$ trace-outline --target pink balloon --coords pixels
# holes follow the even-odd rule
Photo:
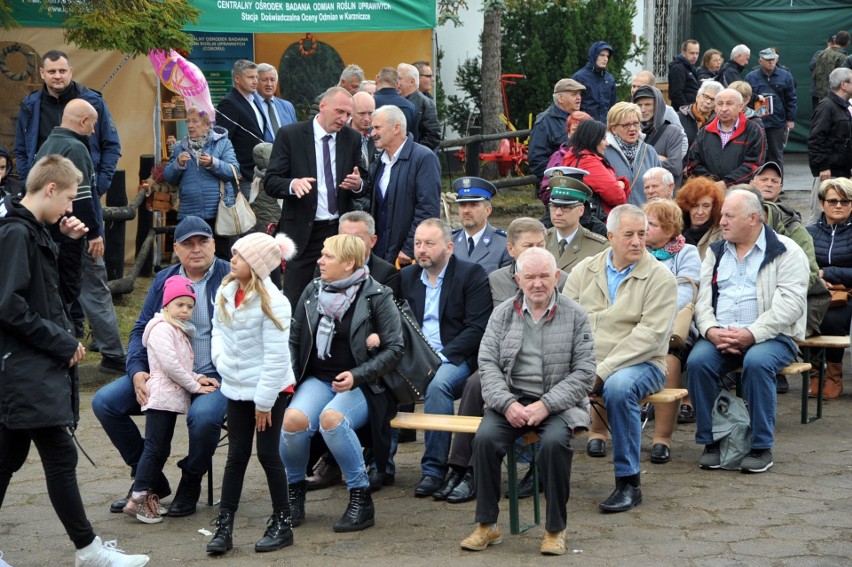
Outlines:
[[[197,106],[207,113],[210,118],[211,122],[215,122],[215,112],[210,95],[208,83],[201,70],[194,64],[173,50],[167,52],[160,50],[150,50],[149,58],[160,81],[171,91],[181,95],[185,100],[188,108],[192,106]]]

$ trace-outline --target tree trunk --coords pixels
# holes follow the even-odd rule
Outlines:
[[[501,23],[502,7],[499,2],[491,2],[491,6],[486,7],[484,13],[484,22],[482,36],[482,63],[481,67],[482,89],[482,134],[489,134],[503,131],[505,127],[499,116],[503,113],[502,97],[499,80],[501,73]],[[484,178],[497,178],[497,168],[493,162],[486,162],[483,172]],[[492,141],[483,143],[483,152],[491,152],[497,149],[500,141]]]

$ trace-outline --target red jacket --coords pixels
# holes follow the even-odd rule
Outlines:
[[[714,118],[705,128],[699,130],[688,154],[686,173],[688,177],[704,176],[725,182],[726,186],[748,182],[763,163],[765,150],[765,139],[763,129],[740,113],[738,119],[738,124],[729,141],[723,149],[719,129],[719,117]]]
[[[564,166],[575,167],[589,172],[584,178],[584,183],[598,195],[603,205],[604,211],[608,214],[611,209],[619,205],[626,204],[630,191],[630,181],[625,177],[616,177],[615,170],[604,157],[588,150],[581,150],[579,157],[570,149],[565,155],[562,164]],[[620,189],[619,180],[624,183],[625,189]]]

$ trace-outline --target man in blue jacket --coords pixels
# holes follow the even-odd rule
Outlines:
[[[603,41],[596,41],[589,49],[589,60],[587,64],[573,75],[573,79],[585,86],[580,110],[586,112],[599,122],[606,123],[606,117],[609,110],[617,101],[615,76],[606,71],[607,64],[614,51],[611,45]]]
[[[561,144],[567,142],[566,122],[571,113],[580,110],[583,93],[587,88],[575,80],[568,78],[562,78],[554,86],[552,104],[544,111],[537,115],[530,135],[528,150],[528,159],[531,173],[542,179],[552,154],[559,149]]]
[[[373,113],[372,126],[372,136],[377,149],[382,151],[373,161],[370,167],[371,214],[376,221],[377,242],[373,253],[392,264],[397,263],[402,267],[411,264],[414,257],[414,233],[420,222],[440,215],[440,195],[441,189],[440,166],[436,155],[426,147],[415,142],[412,134],[407,133],[406,120],[402,110],[395,106],[381,106]]]
[[[109,187],[122,151],[116,128],[107,106],[100,93],[72,80],[72,68],[67,55],[60,51],[50,50],[42,58],[41,77],[45,84],[42,89],[27,96],[21,103],[17,121],[14,153],[20,178],[25,180],[33,164],[36,153],[53,128],[60,125],[65,106],[70,100],[81,98],[93,106],[98,114],[96,127],[88,142],[97,179],[95,187],[97,203]]]
[[[131,332],[128,348],[126,375],[103,387],[95,395],[92,402],[94,413],[133,475],[144,448],[144,440],[131,416],[141,414],[141,406],[148,398],[146,382],[150,376],[147,353],[141,339],[147,323],[161,309],[164,282],[173,275],[182,275],[194,282],[197,299],[191,319],[196,331],[191,341],[194,354],[193,371],[215,380],[219,378],[211,358],[213,302],[222,280],[230,271],[229,263],[214,256],[215,245],[211,228],[203,219],[188,215],[177,226],[174,233],[175,251],[180,263],[158,273],[150,288],[138,319]],[[168,515],[173,517],[193,515],[200,494],[202,478],[216,449],[227,408],[227,399],[217,390],[209,394],[193,396],[187,419],[189,438],[189,455],[178,463],[182,476],[177,492],[168,510]],[[163,499],[172,492],[167,478],[161,473],[151,491]],[[110,512],[121,513],[127,501],[126,497],[111,503]]]
[[[762,116],[766,141],[766,161],[776,162],[783,170],[783,153],[789,132],[794,128],[797,111],[797,98],[794,78],[790,72],[777,66],[779,55],[771,47],[760,51],[759,57],[759,66],[746,75],[746,81],[751,85],[754,95],[759,95],[765,98],[772,97],[773,101],[773,113]]]

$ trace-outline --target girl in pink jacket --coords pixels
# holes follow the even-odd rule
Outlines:
[[[141,407],[146,416],[144,451],[138,463],[131,496],[123,512],[144,523],[161,523],[163,511],[160,507],[157,495],[150,491],[151,484],[159,476],[168,457],[178,414],[185,414],[189,407],[191,394],[204,394],[212,392],[219,386],[218,381],[192,371],[194,357],[190,341],[196,330],[190,320],[196,299],[192,282],[183,276],[175,275],[166,280],[163,290],[163,309],[148,322],[144,332],[142,341],[147,350],[150,374],[147,384],[149,395],[147,403]]]

